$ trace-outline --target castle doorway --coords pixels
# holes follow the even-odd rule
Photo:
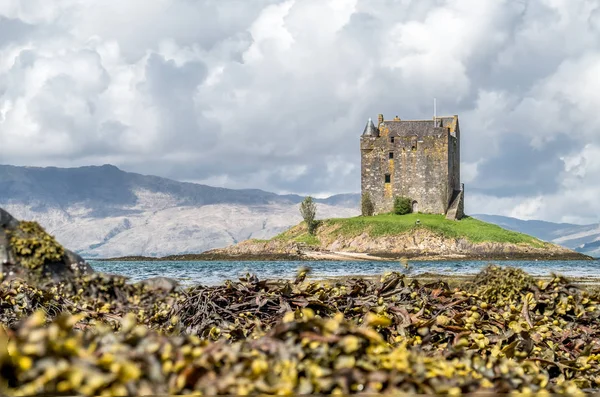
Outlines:
[[[417,201],[413,201],[412,204],[412,211],[413,213],[417,213],[418,211],[418,203]]]

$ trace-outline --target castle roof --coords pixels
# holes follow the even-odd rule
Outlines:
[[[379,132],[375,126],[374,125],[371,118],[369,118],[362,135],[365,136],[375,136],[375,137],[379,136]]]
[[[389,130],[389,135],[402,136],[414,136],[421,137],[440,134],[438,130],[437,132],[434,127],[441,127],[454,129],[454,117],[438,117],[436,119],[435,126],[433,120],[388,120],[384,121],[384,125]]]

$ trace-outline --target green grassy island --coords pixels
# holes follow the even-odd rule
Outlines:
[[[446,219],[443,215],[415,213],[403,215],[385,214],[367,217],[339,218],[319,220],[313,234],[309,233],[305,221],[268,240],[250,239],[226,248],[213,250],[197,255],[177,256],[181,260],[332,260],[392,260],[404,258],[419,260],[435,260],[460,259],[471,260],[540,259],[587,260],[591,258],[563,247],[466,216],[458,221]]]
[[[504,229],[496,225],[484,222],[471,217],[466,217],[459,221],[447,220],[443,215],[431,214],[409,214],[403,215],[384,214],[368,217],[336,218],[319,221],[319,228],[325,228],[332,231],[328,234],[332,237],[355,237],[365,233],[374,238],[378,237],[399,235],[413,232],[420,229],[427,230],[446,238],[463,238],[475,243],[487,242],[500,243],[526,244],[538,247],[542,247],[546,244],[537,238],[524,234]],[[293,228],[275,237],[276,240],[290,240],[311,245],[320,245],[318,237],[308,234],[305,226],[301,225]]]

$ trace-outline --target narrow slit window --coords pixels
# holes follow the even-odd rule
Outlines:
[[[394,157],[394,153],[393,152],[389,152],[389,159],[393,159]]]
[[[391,183],[391,175],[389,174],[385,174],[385,183]]]
[[[394,136],[390,137],[390,142],[393,143],[394,143]]]

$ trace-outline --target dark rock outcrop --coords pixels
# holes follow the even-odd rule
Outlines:
[[[0,274],[5,278],[19,277],[28,278],[46,276],[56,280],[62,280],[82,274],[93,272],[92,268],[77,254],[61,246],[52,236],[47,233],[36,222],[19,221],[0,207]]]

